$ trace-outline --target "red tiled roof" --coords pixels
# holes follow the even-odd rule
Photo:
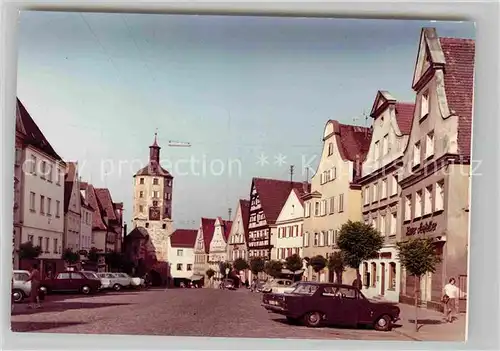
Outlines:
[[[396,102],[395,107],[396,119],[400,130],[403,135],[410,135],[413,120],[415,105],[414,103],[410,103]]]
[[[282,180],[259,178],[253,178],[253,184],[256,188],[266,220],[267,224],[274,224],[280,213],[282,208],[288,197],[292,188],[296,188],[298,190],[302,190],[303,186],[302,182],[293,182]]]
[[[99,230],[106,230],[106,226],[102,218],[99,205],[98,203],[98,199],[94,188],[91,184],[86,184],[86,198],[88,202],[93,209],[92,224],[92,229]]]
[[[170,238],[171,247],[188,248],[194,248],[197,235],[197,230],[187,229],[178,229],[173,232],[173,233]]]
[[[249,200],[245,200],[239,199],[239,204],[241,209],[241,213],[243,224],[246,242],[248,242],[248,234],[249,234],[248,230],[248,226],[250,207],[250,202]]]
[[[337,145],[341,158],[353,162],[354,171],[353,182],[355,182],[361,175],[361,167],[366,158],[370,146],[372,134],[371,128],[342,124],[335,120],[329,120],[333,125],[333,129]]]
[[[452,38],[443,38],[439,39],[445,59],[444,80],[447,101],[450,108],[458,117],[458,153],[465,156],[470,156],[471,152],[472,115],[473,103],[474,77],[475,49],[475,41],[470,39]]]
[[[93,210],[93,209],[85,198],[81,193],[80,191],[80,196],[81,206],[87,209],[88,210],[94,211]]]
[[[310,192],[310,183],[303,183],[303,185],[302,189],[293,188],[294,193],[295,193],[299,200],[302,206],[304,203],[304,202],[302,198],[303,195]]]
[[[24,142],[32,146],[59,161],[63,162],[62,158],[57,154],[35,122],[19,99],[17,98],[16,114],[18,114],[19,118],[23,125],[24,130],[26,133],[24,138]]]
[[[210,243],[213,237],[215,226],[216,219],[202,218],[201,217],[202,228],[204,243],[204,248],[206,253],[209,253]]]
[[[171,174],[165,169],[158,164],[154,162],[149,162],[148,165],[139,170],[134,176],[134,177],[139,176],[155,176],[169,178],[173,178]]]
[[[116,217],[110,192],[107,188],[96,188],[95,191],[100,207],[104,213],[107,217],[109,221],[116,221],[118,217]]]

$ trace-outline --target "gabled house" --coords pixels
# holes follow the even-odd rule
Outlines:
[[[420,279],[420,301],[429,308],[442,309],[441,299],[443,286],[453,276],[460,290],[460,306],[463,311],[466,307],[467,275],[469,229],[471,136],[473,113],[475,41],[468,39],[439,37],[434,28],[422,28],[414,73],[412,87],[416,94],[414,116],[407,146],[404,153],[399,182],[401,189],[401,206],[403,210],[401,233],[402,241],[412,237],[426,237],[434,239],[436,251],[442,258],[434,273],[430,273]],[[414,279],[402,271],[401,301],[413,303]]]
[[[81,189],[79,193],[81,206],[80,207],[81,211],[80,240],[80,259],[85,261],[85,255],[88,253],[92,246],[91,242],[92,238],[92,221],[94,210],[87,201],[82,193]]]
[[[295,188],[291,190],[285,203],[282,208],[276,221],[277,229],[277,237],[275,246],[272,251],[272,258],[283,262],[290,256],[296,254],[303,258],[303,230],[304,208],[304,203],[302,197],[304,194],[309,192],[309,183],[304,183],[301,191]]]
[[[259,257],[270,261],[272,249],[276,240],[277,230],[276,221],[284,204],[286,201],[291,190],[294,189],[301,190],[304,185],[300,182],[293,182],[282,180],[259,178],[253,178],[251,187],[250,198],[250,206],[248,228],[248,258]]]
[[[110,192],[107,188],[96,188],[95,191],[103,221],[106,226],[106,230],[105,253],[114,252],[116,248],[117,242],[121,233],[121,229],[115,208]]]
[[[81,247],[80,243],[81,231],[81,203],[80,182],[78,174],[78,164],[75,162],[67,162],[67,172],[65,176],[64,195],[64,224],[63,249],[69,249],[74,252],[79,252]]]
[[[220,281],[226,272],[220,272],[219,267],[219,263],[227,261],[227,243],[229,235],[231,230],[232,222],[228,221],[224,221],[221,217],[218,217],[215,222],[214,227],[214,232],[212,238],[210,242],[208,259],[209,267],[216,272],[214,278],[216,281]]]
[[[248,260],[247,242],[248,240],[248,226],[250,203],[248,200],[239,200],[228,239],[227,248],[227,260],[232,263],[238,258]]]
[[[362,207],[363,219],[366,224],[370,224],[384,236],[385,240],[384,246],[380,252],[378,257],[362,263],[360,269],[362,278],[363,294],[370,297],[379,296],[392,301],[399,301],[401,267],[397,256],[396,243],[400,238],[401,215],[400,198],[400,188],[398,182],[398,173],[402,165],[403,154],[407,144],[413,119],[415,104],[398,102],[388,91],[378,91],[370,115],[373,119],[372,126],[372,137],[369,151],[362,167],[362,176],[358,183],[362,186]]]
[[[304,258],[310,258],[319,254],[326,258],[335,251],[338,233],[341,226],[349,220],[356,221],[361,221],[361,188],[359,181],[361,174],[361,166],[369,149],[372,132],[369,128],[343,124],[330,119],[326,124],[323,134],[323,148],[317,170],[311,179],[311,191],[303,196],[304,204]],[[325,269],[317,275],[309,266],[308,275],[308,280],[333,281],[334,274]],[[344,272],[344,277],[349,284],[356,278],[355,270],[351,269]]]
[[[209,267],[208,261],[208,257],[210,245],[214,232],[216,219],[201,218],[200,226],[197,233],[194,250],[194,270],[193,275],[190,279],[194,282],[198,282],[204,285],[208,284],[208,279],[206,276],[206,272]]]
[[[14,207],[20,206],[19,210],[14,212],[16,226],[15,228],[17,239],[15,244],[29,242],[41,248],[41,255],[36,259],[40,262],[42,275],[61,269],[65,266],[61,256],[63,250],[64,216],[63,210],[64,196],[64,175],[66,171],[66,164],[51,145],[19,99],[17,99],[16,114],[16,138],[17,142],[16,161],[19,165],[15,167],[15,176],[18,180],[17,185]],[[32,262],[19,262],[20,268],[25,269]]]
[[[185,229],[177,229],[170,237],[170,246],[169,244],[170,251],[168,255],[171,268],[171,273],[175,286],[179,286],[181,282],[187,283],[193,275],[194,269],[194,251],[195,243],[198,232],[197,230]]]

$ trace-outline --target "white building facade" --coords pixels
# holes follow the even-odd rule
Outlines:
[[[65,192],[64,199],[64,224],[63,249],[69,249],[74,252],[78,252],[80,249],[81,227],[81,198],[77,164],[73,162],[67,162],[67,172],[65,176],[64,191]]]
[[[231,227],[232,222],[225,221],[220,217],[218,217],[215,222],[214,232],[212,238],[210,242],[209,253],[208,259],[209,267],[215,271],[214,280],[221,280],[225,273],[226,272],[220,272],[219,267],[219,263],[227,261],[227,240]]]
[[[89,203],[85,200],[84,196],[80,193],[80,201],[81,205],[80,207],[81,211],[80,222],[80,250],[89,251],[92,246],[92,222],[93,210]]]
[[[396,242],[400,239],[401,215],[400,201],[401,195],[401,190],[398,182],[399,172],[402,165],[402,157],[407,144],[413,118],[414,104],[410,103],[398,103],[394,97],[385,91],[378,91],[370,115],[373,119],[372,128],[372,139],[366,159],[362,166],[362,177],[359,182],[362,187],[362,207],[363,219],[366,224],[371,224],[385,239],[383,247],[377,258],[361,263],[360,270],[363,282],[363,293],[369,297],[380,297],[392,301],[399,301],[401,274],[401,267],[397,255]]]
[[[302,193],[301,195],[297,189],[292,189],[280,213],[276,222],[277,228],[277,237],[275,245],[272,252],[272,257],[283,262],[288,257],[296,254],[303,258],[303,229],[304,209],[303,202],[301,199]]]
[[[195,259],[194,248],[198,230],[178,229],[170,237],[169,254],[168,252],[169,262],[171,266],[170,272],[176,286],[182,280],[189,280],[193,277]]]

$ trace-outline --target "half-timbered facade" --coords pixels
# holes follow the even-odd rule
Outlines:
[[[276,239],[277,231],[276,221],[283,206],[286,201],[291,190],[295,188],[300,190],[304,185],[300,182],[293,182],[281,180],[258,178],[253,178],[250,196],[250,206],[248,228],[249,228],[248,241],[248,247],[249,259],[256,257],[260,257],[266,260],[271,259],[271,250]]]
[[[399,301],[399,290],[401,268],[397,256],[396,243],[400,237],[400,188],[398,182],[398,172],[401,168],[403,153],[407,144],[413,118],[414,104],[397,102],[395,98],[386,91],[378,91],[370,115],[373,119],[372,126],[372,137],[369,151],[362,167],[362,178],[358,181],[362,188],[362,197],[363,201],[362,210],[364,222],[373,226],[385,239],[384,246],[380,252],[379,257],[362,263],[360,270],[363,280],[363,293],[368,297],[379,296],[392,301]]]
[[[419,288],[421,302],[431,308],[442,309],[441,299],[443,286],[453,276],[460,290],[461,309],[465,309],[466,303],[469,226],[469,207],[471,139],[474,71],[475,42],[469,39],[447,38],[439,38],[435,28],[424,28],[421,33],[412,86],[416,94],[414,118],[408,143],[404,155],[400,183],[402,194],[403,221],[401,231],[402,239],[413,237],[429,237],[434,239],[436,250],[442,259],[435,272],[422,277]],[[411,303],[416,280],[403,273],[400,299]]]

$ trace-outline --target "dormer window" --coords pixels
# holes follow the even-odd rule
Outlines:
[[[159,178],[154,178],[153,181],[153,185],[158,185],[159,184],[158,179]]]
[[[139,182],[140,184],[144,184],[144,178],[140,178]]]
[[[426,118],[429,113],[429,95],[428,91],[426,91],[422,93],[420,103],[420,119]]]

